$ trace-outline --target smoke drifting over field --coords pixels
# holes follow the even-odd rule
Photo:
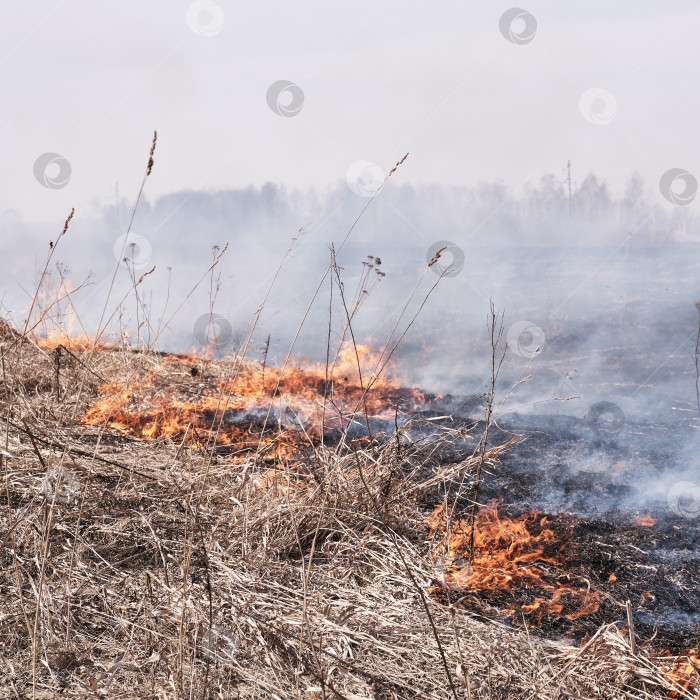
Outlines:
[[[218,332],[217,356],[236,351],[287,250],[292,248],[266,301],[249,351],[260,357],[269,337],[269,362],[283,360],[329,263],[331,243],[336,246],[346,298],[365,297],[353,323],[356,340],[378,347],[391,346],[409,328],[396,353],[396,371],[406,384],[453,397],[479,396],[486,390],[490,360],[487,321],[490,301],[503,316],[502,352],[508,344],[497,385],[500,400],[509,394],[498,415],[502,424],[541,431],[544,418],[556,434],[568,427],[589,446],[566,454],[566,463],[573,471],[609,475],[620,458],[605,446],[641,443],[649,453],[633,457],[644,462],[644,478],[622,499],[633,503],[664,502],[670,486],[683,481],[694,487],[696,470],[687,455],[698,425],[694,359],[698,263],[697,223],[686,207],[663,208],[637,177],[631,177],[623,197],[612,198],[602,180],[590,174],[569,198],[564,184],[552,174],[535,186],[511,193],[502,183],[485,183],[474,189],[400,186],[391,179],[362,216],[345,244],[338,248],[369,198],[343,183],[324,192],[291,191],[269,184],[259,189],[215,192],[180,192],[139,205],[128,240],[124,240],[132,208],[125,200],[77,214],[58,247],[44,287],[47,300],[61,290],[78,289],[55,307],[35,332],[93,333],[103,315],[113,339],[126,334],[134,346],[153,344],[168,352],[198,349],[209,331]],[[21,326],[49,244],[62,228],[37,227],[5,215],[2,234],[6,253],[3,257],[4,313]],[[294,347],[294,354],[322,361],[326,353],[330,305],[331,343],[337,342],[345,320],[336,287],[331,301],[330,275],[324,279]],[[574,506],[552,485],[548,504]],[[664,453],[664,464],[649,474],[649,462]],[[437,264],[427,268],[434,251],[448,245]],[[228,248],[211,274],[206,271],[227,243]],[[120,265],[110,291],[118,255],[129,259]],[[131,287],[146,272],[138,287],[139,303]],[[208,329],[207,314],[220,319]]]
[[[464,268],[451,270],[439,283],[407,339],[432,357],[483,339],[489,300],[506,313],[506,325],[529,320],[545,332],[545,344],[587,359],[586,364],[601,362],[598,351],[649,349],[661,354],[694,330],[694,220],[685,207],[661,208],[636,176],[631,178],[622,198],[613,199],[602,181],[590,174],[569,200],[563,184],[553,176],[544,177],[539,186],[512,193],[501,183],[485,183],[475,189],[399,186],[390,181],[364,214],[337,258],[349,289],[359,277],[367,255],[379,256],[386,276],[368,298],[358,321],[361,334],[379,345],[426,267],[428,250],[438,241],[449,241],[463,253]],[[283,353],[329,260],[331,242],[338,246],[367,201],[342,184],[323,193],[290,191],[269,184],[259,189],[215,192],[182,192],[140,204],[127,243],[123,243],[132,207],[125,201],[78,213],[54,258],[62,262],[63,277],[76,285],[89,282],[73,299],[87,328],[96,324],[120,253],[131,261],[121,265],[110,300],[112,306],[124,296],[134,277],[157,268],[138,288],[154,326],[182,306],[158,344],[166,350],[183,350],[194,345],[193,327],[198,316],[209,311],[210,284],[208,277],[187,297],[212,262],[215,250],[230,245],[215,271],[221,282],[213,308],[241,334],[260,302],[293,237],[297,240],[265,307],[257,341],[272,333],[274,347]],[[48,241],[56,238],[63,222],[38,227],[6,213],[2,221],[4,308],[19,322],[48,249]],[[315,301],[313,319],[304,330],[302,342],[305,353],[325,352],[315,344],[326,335],[328,284]],[[450,361],[446,381],[450,387],[480,359],[468,351],[463,362]],[[121,324],[135,329],[134,295],[123,300]],[[425,278],[415,300],[419,302],[436,279],[437,265]],[[437,361],[431,383],[446,391]],[[452,258],[449,248],[440,263],[445,268]],[[54,285],[58,283],[59,269],[50,268]]]
[[[698,2],[537,3],[522,8],[500,3],[227,3],[223,0],[110,4],[40,0],[15,4],[0,27],[4,169],[0,169],[0,398],[3,410],[0,609],[0,653],[0,696],[98,693],[238,697],[700,697],[700,236],[697,90],[688,89],[698,60]]]

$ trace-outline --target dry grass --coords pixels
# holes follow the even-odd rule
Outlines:
[[[426,592],[440,574],[422,499],[456,484],[473,491],[482,468],[494,465],[505,446],[486,449],[486,438],[473,437],[482,448],[458,464],[441,464],[429,458],[442,439],[412,442],[410,428],[375,442],[344,440],[336,449],[297,441],[296,453],[281,462],[254,450],[236,455],[218,453],[207,440],[217,433],[218,423],[200,439],[141,439],[81,421],[105,382],[132,388],[157,371],[156,392],[177,384],[189,401],[221,391],[222,382],[263,369],[245,358],[267,296],[262,301],[234,363],[208,362],[188,389],[187,373],[154,352],[132,352],[126,348],[55,354],[28,340],[71,300],[64,278],[52,298],[45,296],[49,266],[73,213],[49,253],[21,335],[0,323],[2,442],[0,449],[0,698],[49,698],[365,698],[627,698],[694,697],[668,681],[662,660],[632,653],[628,637],[613,626],[604,627],[581,649],[535,638],[433,601]],[[381,261],[372,257],[354,300],[347,303],[335,258],[374,196],[352,223],[315,290],[299,329],[326,280],[336,278],[344,312],[340,337],[355,342],[351,323]],[[412,302],[423,308],[418,290],[427,268],[400,314],[377,367],[378,375],[415,319],[408,310]],[[140,278],[131,270],[140,339],[142,330],[153,348],[177,309],[154,330],[139,296]],[[94,338],[101,341],[117,311],[110,311],[117,264]],[[131,221],[154,163],[155,134]],[[225,250],[214,250],[210,287],[218,292],[219,280],[213,272]],[[356,410],[367,405],[364,394]]]
[[[158,354],[105,350],[64,361],[58,398],[53,355],[6,332],[2,345],[3,385],[2,507],[0,522],[0,698],[108,697],[115,698],[449,698],[648,698],[667,697],[672,688],[658,661],[631,651],[627,636],[613,626],[604,628],[582,649],[540,639],[437,605],[425,593],[437,576],[421,498],[448,482],[471,482],[479,466],[479,455],[461,463],[425,468],[433,443],[412,443],[409,430],[374,447],[318,448],[296,455],[292,466],[263,464],[254,454],[235,460],[170,440],[142,440],[79,423],[102,378],[142,376],[164,361]],[[230,365],[208,362],[206,376],[215,379],[230,374]],[[500,447],[485,453],[487,466],[497,460]]]

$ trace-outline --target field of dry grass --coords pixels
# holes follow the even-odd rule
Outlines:
[[[441,579],[437,543],[430,540],[425,497],[453,483],[472,483],[481,460],[477,454],[457,464],[439,464],[430,459],[436,441],[412,441],[409,427],[381,440],[349,440],[323,445],[277,425],[285,450],[237,449],[199,431],[193,419],[181,434],[144,438],[102,423],[85,424],[89,407],[104,398],[105,385],[128,387],[158,372],[162,382],[133,409],[143,411],[170,384],[193,382],[190,393],[219,392],[222,378],[246,378],[262,370],[256,362],[208,362],[124,349],[64,350],[57,373],[55,349],[38,345],[5,327],[2,342],[2,422],[0,538],[0,698],[218,698],[628,698],[699,697],[670,681],[668,662],[631,649],[629,635],[617,626],[605,626],[580,649],[470,616],[455,605],[438,604],[427,590]],[[482,467],[494,467],[501,447],[485,452]]]
[[[379,258],[366,259],[355,295],[346,297],[334,250],[314,297],[329,278],[342,305],[340,341],[324,367],[297,371],[286,362],[274,369],[246,358],[266,296],[240,347],[223,362],[155,352],[166,318],[153,327],[138,292],[145,277],[129,269],[138,324],[136,343],[108,346],[86,339],[41,337],[53,316],[69,306],[73,289],[62,276],[57,288],[47,291],[47,272],[74,213],[50,249],[22,331],[0,322],[0,419],[0,698],[274,698],[278,699],[531,698],[700,698],[692,663],[654,657],[634,646],[634,635],[614,625],[603,626],[579,648],[465,613],[450,586],[443,554],[449,523],[432,534],[428,518],[437,500],[456,518],[475,516],[476,504],[463,513],[444,494],[477,494],[483,470],[493,469],[506,446],[487,443],[495,408],[493,390],[500,330],[492,307],[492,389],[486,400],[485,434],[471,436],[475,451],[456,462],[433,457],[456,436],[447,429],[426,435],[398,417],[397,401],[420,403],[421,395],[384,379],[387,362],[408,329],[427,298],[411,295],[379,358],[360,374],[364,350],[356,345],[351,322],[369,291],[382,277]],[[116,313],[107,295],[95,336],[99,342]],[[216,249],[209,269],[212,310],[220,282],[214,270],[224,250]],[[155,136],[135,210],[153,165]],[[390,428],[380,435],[373,420],[380,412]]]

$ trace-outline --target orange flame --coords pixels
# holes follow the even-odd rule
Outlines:
[[[641,514],[632,518],[631,525],[634,526],[653,527],[657,522],[657,520],[653,518],[648,514]]]
[[[234,445],[244,451],[252,451],[263,445],[267,450],[273,447],[278,459],[289,455],[292,447],[318,438],[330,429],[343,429],[351,421],[364,421],[364,411],[371,418],[393,419],[396,398],[402,399],[403,407],[414,407],[425,402],[425,396],[416,390],[400,388],[399,384],[382,376],[374,378],[370,370],[376,365],[377,357],[368,347],[359,346],[357,350],[362,374],[360,382],[355,351],[352,347],[342,353],[333,367],[326,371],[325,365],[317,364],[307,369],[289,368],[283,374],[269,415],[268,428],[277,427],[277,436],[261,441],[262,424],[268,415],[272,395],[279,379],[279,369],[269,367],[263,375],[262,368],[252,363],[236,373],[229,364],[233,378],[210,382],[204,389],[196,378],[183,382],[182,377],[189,377],[194,367],[208,367],[207,361],[184,356],[168,356],[159,368],[127,383],[117,378],[99,388],[102,397],[89,408],[83,420],[88,425],[106,425],[144,439],[169,438],[222,445]],[[371,378],[373,382],[369,393],[363,394]]]
[[[497,502],[493,501],[478,510],[474,528],[474,556],[470,566],[468,559],[471,525],[465,520],[452,523],[448,531],[442,506],[437,507],[429,519],[432,537],[440,534],[443,539],[437,550],[445,557],[446,570],[443,581],[447,586],[481,592],[498,590],[512,592],[517,589],[542,591],[543,595],[536,595],[532,603],[519,605],[519,611],[526,615],[539,612],[533,624],[539,624],[546,613],[564,613],[569,620],[575,620],[582,616],[596,612],[599,608],[600,593],[583,588],[577,588],[557,582],[556,577],[546,573],[543,564],[556,565],[565,561],[564,550],[570,542],[556,538],[553,530],[547,526],[551,521],[540,513],[534,511],[526,512],[514,519],[498,515]],[[518,610],[514,609],[507,612],[515,617]],[[434,587],[430,592],[439,592],[440,587]]]
[[[666,678],[678,688],[678,692],[671,692],[668,697],[675,698],[688,697],[688,693],[696,692],[700,687],[700,647],[696,647],[677,656],[670,665],[666,664],[663,668]]]
[[[93,342],[88,336],[84,335],[79,336],[69,335],[61,331],[51,331],[44,337],[37,339],[37,345],[42,348],[49,350],[53,350],[60,346],[64,347],[73,352],[85,352],[91,350],[94,346]],[[104,347],[97,344],[97,348]]]

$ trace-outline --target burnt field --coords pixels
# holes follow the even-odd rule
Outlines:
[[[680,263],[678,277],[658,275],[650,285],[654,295],[663,287],[675,301],[667,303],[637,298],[620,303],[614,299],[625,278],[590,302],[575,319],[532,314],[538,321],[503,325],[508,344],[496,383],[498,397],[505,397],[489,434],[489,445],[514,442],[479,484],[479,503],[496,505],[501,524],[491,522],[490,529],[506,532],[515,520],[528,526],[515,537],[514,561],[529,563],[533,550],[527,540],[539,538],[543,528],[551,532],[533,548],[539,553],[538,571],[520,581],[514,576],[484,581],[452,564],[456,594],[469,609],[478,612],[484,600],[505,613],[505,618],[515,626],[527,625],[584,641],[604,622],[632,623],[637,633],[653,647],[677,651],[697,645],[700,638],[698,579],[700,532],[700,485],[697,451],[700,412],[697,405],[695,353],[698,315],[694,305],[677,302],[686,281]],[[436,400],[425,415],[450,415],[446,422],[455,437],[440,459],[455,460],[474,449],[471,435],[484,433],[483,408],[488,387],[473,374],[461,376],[460,383],[481,392],[466,399],[447,395]],[[472,486],[462,483],[445,491],[468,509]],[[469,357],[489,355],[483,332],[479,339],[466,342],[465,352]],[[486,547],[503,547],[506,542],[487,538]],[[635,259],[641,270],[650,258],[641,254]],[[455,547],[462,560],[466,546],[460,541]],[[573,597],[559,592],[573,587],[577,592]],[[688,262],[686,275],[696,264]]]
[[[493,526],[506,532],[513,521],[524,520],[534,541],[545,526],[552,533],[550,540],[528,547],[528,533],[519,535],[529,562],[533,551],[539,551],[539,580],[518,582],[510,580],[460,591],[463,604],[478,612],[483,602],[508,611],[506,616],[515,626],[532,625],[542,631],[583,640],[604,623],[616,621],[627,626],[626,600],[631,602],[635,626],[640,637],[675,652],[697,645],[700,635],[700,619],[697,615],[700,597],[696,583],[700,570],[697,488],[690,482],[673,482],[664,466],[671,460],[685,429],[665,431],[665,441],[659,440],[652,446],[601,436],[587,421],[568,417],[541,417],[504,420],[491,434],[494,444],[504,443],[516,436],[517,441],[486,474],[480,489],[480,502],[497,505],[499,520]],[[594,605],[587,608],[579,600],[549,611],[546,605],[527,608],[536,600],[550,597],[555,590],[576,585],[577,591],[590,590]],[[469,438],[456,438],[442,459],[454,460],[460,456],[452,452],[461,440],[464,453],[469,449]],[[460,503],[467,508],[471,485],[459,484]],[[626,432],[644,434],[644,426],[626,425]],[[499,542],[487,542],[497,553]],[[463,430],[475,425],[464,420]],[[498,566],[496,553],[492,566]]]
[[[207,0],[116,4],[41,0],[11,4],[0,54],[5,99],[0,111],[6,175],[0,193],[0,700],[103,699],[164,700],[700,700],[700,167],[694,154],[700,103],[692,86],[700,28],[697,2],[537,3],[525,8],[488,3],[236,3]]]
[[[211,361],[189,356],[44,341],[35,344],[7,329],[4,341],[4,402],[2,599],[4,692],[45,697],[53,694],[134,696],[188,693],[248,697],[294,696],[297,687],[308,697],[567,697],[693,697],[697,692],[697,525],[690,493],[680,491],[670,506],[667,480],[640,503],[641,484],[667,477],[686,427],[654,432],[655,440],[641,442],[647,426],[599,409],[583,416],[507,413],[484,422],[485,395],[457,399],[406,388],[391,373],[363,384],[356,370],[370,378],[378,356],[365,347],[338,357],[331,366],[295,362],[285,369],[250,360]]]

